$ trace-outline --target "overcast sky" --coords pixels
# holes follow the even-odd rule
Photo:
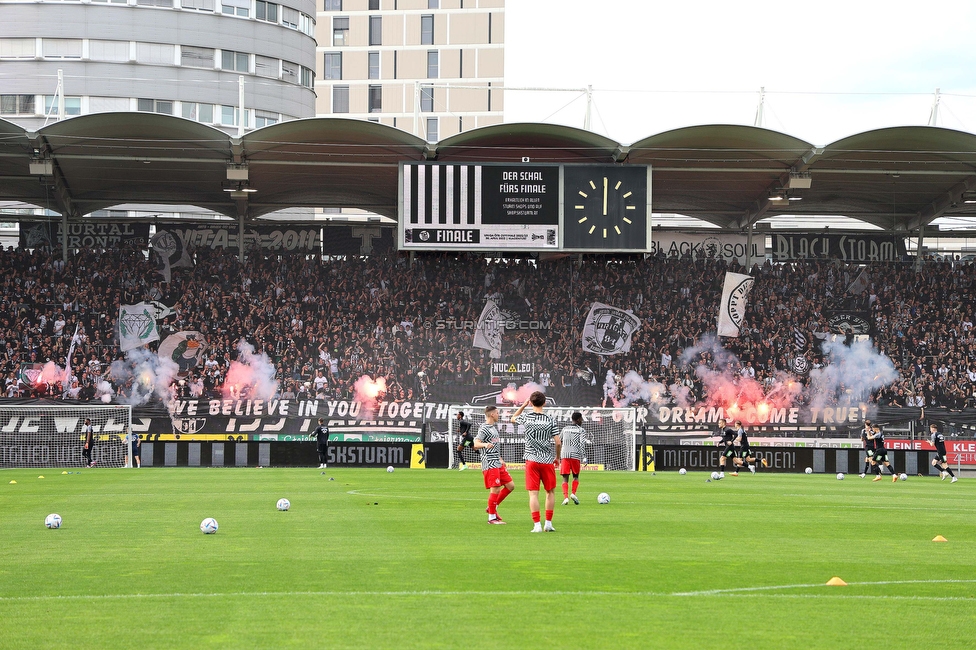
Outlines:
[[[976,2],[920,1],[706,2],[639,0],[507,0],[506,5],[506,87],[594,88],[591,129],[626,144],[675,127],[711,123],[754,124],[761,86],[766,88],[764,125],[821,146],[856,132],[896,125],[926,125],[937,87],[942,91],[938,125],[976,133]],[[507,122],[534,121],[583,126],[586,101],[581,92],[512,91],[506,94],[505,118]]]

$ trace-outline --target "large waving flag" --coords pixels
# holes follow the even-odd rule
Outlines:
[[[744,322],[745,314],[749,293],[755,281],[753,277],[744,274],[732,273],[726,273],[725,281],[720,306],[717,332],[719,336],[732,337],[740,336],[742,326]]]
[[[118,323],[119,331],[120,349],[124,352],[147,344],[160,339],[160,335],[153,306],[144,302],[133,305],[124,305],[120,307]]]
[[[598,302],[594,302],[584,324],[582,336],[582,346],[584,351],[591,352],[600,355],[609,355],[629,352],[631,348],[632,336],[641,327],[641,320],[630,311],[620,309]]]
[[[501,323],[503,319],[501,311],[494,300],[488,299],[477,323],[473,339],[473,347],[490,350],[490,358],[501,358],[501,349],[502,327]]]

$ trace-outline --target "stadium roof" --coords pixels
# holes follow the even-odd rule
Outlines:
[[[733,125],[692,126],[653,135],[628,146],[584,130],[548,124],[504,124],[468,131],[432,144],[399,130],[367,121],[327,118],[295,120],[255,130],[239,138],[189,120],[157,114],[127,112],[86,115],[58,122],[31,133],[0,119],[0,200],[24,202],[68,214],[72,218],[121,204],[193,205],[230,216],[252,220],[287,207],[333,207],[360,208],[396,219],[399,163],[409,161],[477,162],[590,163],[653,166],[652,204],[655,212],[687,214],[730,230],[740,230],[769,215],[811,216],[844,215],[893,232],[909,232],[942,216],[976,217],[976,135],[937,127],[915,126],[889,128],[857,134],[825,146],[817,146],[785,134],[761,128]],[[230,169],[246,166],[246,180],[228,180],[245,172]]]

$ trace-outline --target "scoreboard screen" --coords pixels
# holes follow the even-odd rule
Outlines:
[[[645,166],[603,166],[599,165],[436,163],[403,163],[400,168],[399,245],[401,250],[539,251],[553,250],[647,250],[649,246],[649,168]]]

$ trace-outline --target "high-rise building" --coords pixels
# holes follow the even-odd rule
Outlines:
[[[317,41],[316,111],[317,115],[365,119],[396,127],[434,142],[463,131],[502,122],[504,101],[504,0],[321,0],[316,29]]]
[[[34,130],[59,117],[58,70],[63,71],[63,109],[65,117],[110,111],[145,111],[179,116],[235,132],[240,122],[240,77],[244,77],[244,128],[249,129],[315,114],[315,0],[74,0],[48,1],[0,0],[0,117]]]

